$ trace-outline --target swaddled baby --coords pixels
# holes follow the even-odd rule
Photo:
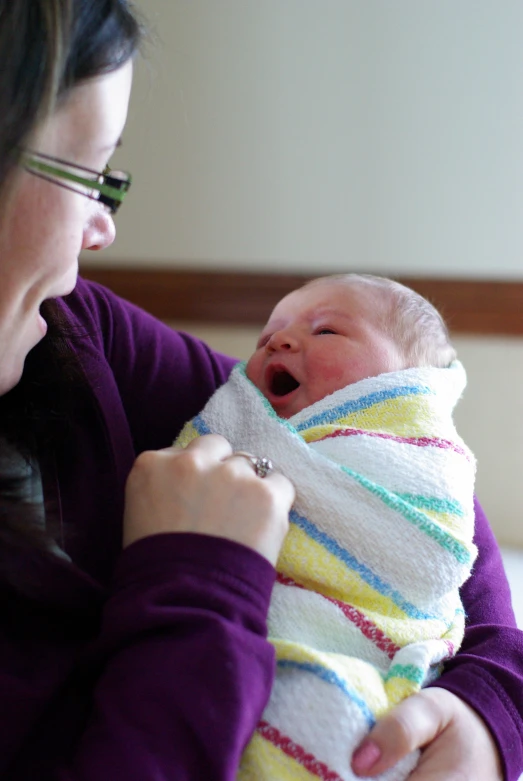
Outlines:
[[[465,372],[455,357],[443,319],[430,303],[409,289],[385,278],[357,275],[320,278],[289,294],[274,308],[251,359],[235,368],[227,384],[217,391],[198,417],[187,424],[177,444],[185,445],[195,436],[211,432],[225,435],[235,450],[262,454],[293,481],[297,492],[289,532],[280,556],[269,617],[269,635],[276,649],[277,669],[270,701],[242,759],[239,779],[355,779],[350,767],[351,754],[379,717],[397,703],[437,677],[440,665],[455,653],[463,637],[464,617],[458,590],[468,575],[476,553],[472,542],[475,460],[455,430],[451,414],[466,384]],[[418,759],[414,753],[379,778],[398,781],[407,777]]]

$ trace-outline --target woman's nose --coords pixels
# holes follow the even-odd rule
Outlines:
[[[114,241],[116,232],[114,222],[112,217],[105,207],[97,204],[91,215],[90,215],[84,228],[83,236],[82,249],[97,250],[103,249],[111,245]]]
[[[273,333],[267,343],[266,348],[269,352],[282,351],[295,351],[298,347],[298,342],[295,336],[289,329],[282,329]]]

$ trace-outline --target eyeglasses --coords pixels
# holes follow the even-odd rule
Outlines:
[[[27,171],[41,178],[89,198],[100,202],[106,206],[113,215],[117,212],[131,184],[131,175],[124,172],[112,170],[107,166],[101,173],[85,167],[51,156],[28,150],[22,153],[22,164]]]

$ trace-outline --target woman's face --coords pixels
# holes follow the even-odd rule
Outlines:
[[[72,291],[76,283],[79,252],[84,249],[99,250],[111,244],[116,234],[112,216],[102,204],[21,170],[5,204],[0,202],[0,395],[14,387],[20,379],[27,354],[45,335],[47,326],[40,314],[40,306],[44,300],[66,295]],[[75,88],[67,100],[41,128],[31,143],[32,150],[99,171],[104,169],[121,136],[126,118],[132,79],[132,64],[129,62],[116,71],[86,82]]]

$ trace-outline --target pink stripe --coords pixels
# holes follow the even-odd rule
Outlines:
[[[322,762],[309,753],[300,745],[296,743],[282,733],[276,728],[265,721],[260,721],[257,728],[257,732],[266,740],[274,745],[305,768],[308,771],[324,781],[343,781],[339,775],[330,769]]]
[[[343,613],[361,632],[364,636],[368,639],[380,650],[387,654],[391,660],[401,648],[389,638],[371,621],[361,612],[352,606],[339,600],[314,592],[325,599],[338,607]],[[277,575],[277,582],[283,585],[292,586],[306,590],[304,586],[294,581],[294,580],[279,573]]]
[[[445,640],[444,642],[448,649],[448,655],[446,658],[452,658],[455,654],[456,653],[454,644],[449,640]],[[441,661],[445,661],[445,659],[444,660]]]
[[[390,440],[400,443],[410,444],[421,447],[425,447],[429,446],[452,450],[468,459],[469,455],[460,447],[451,441],[438,438],[420,437],[401,437],[380,432],[362,430],[351,428],[345,428],[343,429],[338,429],[331,433],[313,441],[320,441],[341,436],[345,436],[362,435]]]

